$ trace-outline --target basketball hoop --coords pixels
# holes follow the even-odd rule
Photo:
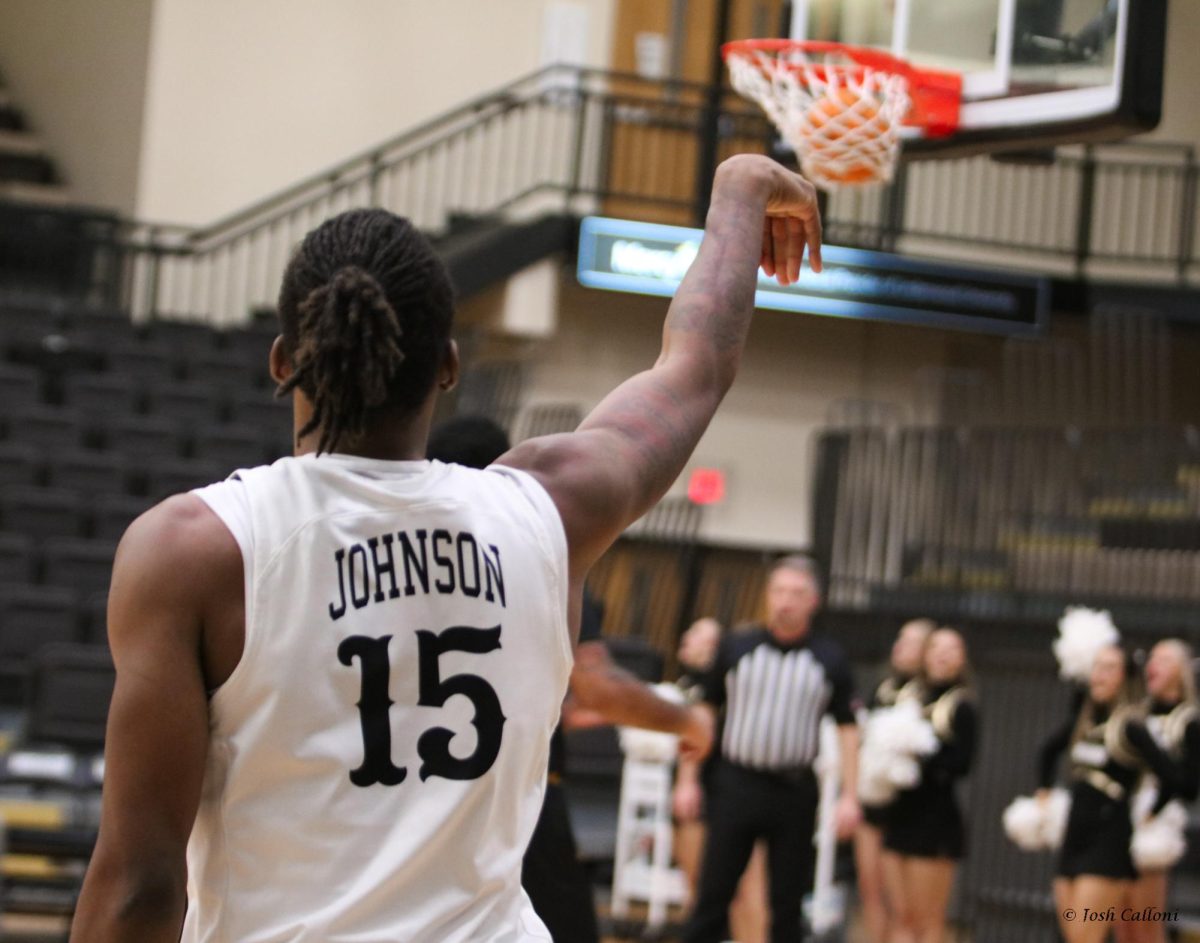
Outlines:
[[[921,127],[928,136],[945,136],[957,129],[962,80],[958,73],[917,68],[880,50],[822,41],[769,40],[738,40],[722,46],[734,87],[739,93],[758,102],[788,144],[796,151],[804,173],[816,184],[827,189],[891,181],[899,153],[902,125]]]

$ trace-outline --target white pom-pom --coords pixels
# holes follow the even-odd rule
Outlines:
[[[1043,809],[1037,799],[1027,796],[1020,796],[1013,800],[1004,811],[1002,820],[1006,835],[1021,849],[1027,851],[1036,851],[1044,848]]]
[[[1053,650],[1060,667],[1060,676],[1065,680],[1084,682],[1088,680],[1096,654],[1101,648],[1119,642],[1120,635],[1108,611],[1093,610],[1085,607],[1068,607],[1058,623],[1059,637],[1053,642]]]
[[[898,789],[911,789],[918,785],[920,781],[921,769],[916,759],[910,756],[895,756],[888,769],[888,779]]]
[[[1035,797],[1021,796],[1014,799],[1004,811],[1002,822],[1006,834],[1020,849],[1028,851],[1052,850],[1061,846],[1069,811],[1070,797],[1065,789],[1053,789],[1047,798],[1040,800]]]
[[[1179,861],[1186,850],[1185,830],[1187,823],[1187,812],[1178,801],[1170,801],[1157,815],[1145,819],[1136,825],[1130,845],[1131,854],[1135,865],[1139,871],[1156,871],[1168,869]]]
[[[1049,849],[1056,849],[1062,846],[1070,810],[1070,794],[1066,789],[1056,788],[1051,791],[1044,810],[1043,832],[1045,847]]]
[[[859,780],[859,798],[865,805],[882,806],[893,800],[897,790],[915,787],[920,781],[920,766],[916,758],[933,753],[937,749],[938,741],[931,725],[923,718],[920,706],[914,701],[905,700],[889,708],[882,708],[872,713],[865,726],[860,757]]]

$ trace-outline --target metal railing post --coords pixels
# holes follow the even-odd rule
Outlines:
[[[713,55],[706,98],[706,104],[702,118],[697,163],[695,202],[695,224],[703,228],[707,216],[712,184],[717,165],[721,116],[722,80],[724,72],[724,64],[721,47],[729,33],[731,14],[731,0],[718,0]]]
[[[1096,161],[1093,148],[1089,145],[1085,150],[1084,158],[1080,166],[1079,197],[1076,231],[1075,259],[1077,276],[1083,277],[1087,261],[1090,256],[1093,223],[1096,174]]]
[[[583,76],[577,73],[576,78],[579,83],[575,95],[575,118],[576,124],[574,137],[570,179],[567,196],[568,209],[581,188],[583,158],[587,121],[589,94],[582,86]]]
[[[896,168],[892,182],[886,193],[880,247],[883,251],[894,252],[899,238],[903,231],[907,197],[908,173],[908,163],[901,159]]]
[[[1183,172],[1182,191],[1180,205],[1177,269],[1177,276],[1180,283],[1186,282],[1194,251],[1195,235],[1198,168],[1194,149],[1189,146]]]
[[[149,246],[149,269],[146,285],[146,309],[149,320],[157,320],[159,315],[158,306],[158,292],[160,269],[160,253],[158,243],[158,235],[159,231],[157,227],[152,227],[148,230]]]

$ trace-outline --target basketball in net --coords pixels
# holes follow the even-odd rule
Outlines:
[[[797,155],[806,176],[825,190],[891,181],[900,150],[902,126],[906,123],[923,125],[929,133],[946,133],[955,127],[962,80],[956,75],[916,70],[903,61],[877,51],[833,43],[780,40],[744,40],[727,44],[723,49],[735,90],[759,104]]]

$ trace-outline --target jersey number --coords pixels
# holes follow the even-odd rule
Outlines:
[[[418,631],[419,706],[442,707],[452,695],[463,695],[471,701],[475,711],[472,723],[477,732],[476,748],[467,758],[456,758],[449,750],[454,731],[438,726],[424,731],[418,739],[417,750],[422,762],[419,773],[422,782],[432,776],[469,781],[483,776],[495,762],[500,749],[505,718],[496,691],[482,678],[473,674],[441,675],[439,657],[449,651],[483,655],[500,648],[501,626],[484,629],[452,625],[439,634],[425,630]],[[404,781],[408,769],[393,765],[389,711],[394,702],[390,698],[389,635],[378,638],[354,635],[343,640],[336,651],[341,665],[350,666],[357,657],[361,672],[361,690],[358,704],[364,747],[362,765],[349,773],[352,784],[363,788],[378,783],[391,787]]]

